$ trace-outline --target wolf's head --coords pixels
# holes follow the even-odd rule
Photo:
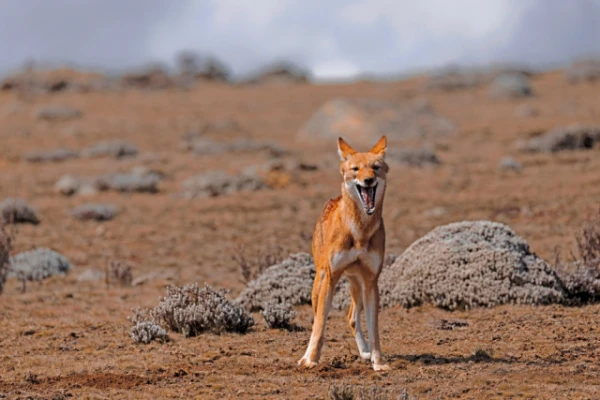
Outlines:
[[[382,136],[375,146],[369,152],[357,152],[345,141],[340,137],[338,140],[338,152],[341,159],[340,170],[344,180],[343,188],[360,209],[364,210],[365,214],[369,216],[382,206],[386,183],[386,176],[389,168],[385,161],[385,155],[387,147],[387,143],[386,136]]]

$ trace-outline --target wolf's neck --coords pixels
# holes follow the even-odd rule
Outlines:
[[[371,215],[367,215],[362,204],[357,204],[353,197],[349,194],[343,185],[342,191],[341,212],[341,216],[345,226],[348,228],[350,234],[357,240],[361,242],[367,241],[367,243],[380,226],[382,221],[382,212],[383,200],[380,204],[376,204],[375,212]]]

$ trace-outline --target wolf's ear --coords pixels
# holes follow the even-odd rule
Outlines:
[[[338,139],[338,153],[340,157],[341,161],[345,161],[351,156],[355,154],[356,152],[351,146],[340,137]]]
[[[381,156],[381,157],[385,157],[386,152],[387,148],[387,139],[385,135],[383,135],[375,145],[370,151],[370,152]]]

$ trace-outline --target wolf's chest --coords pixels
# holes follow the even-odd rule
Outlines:
[[[374,273],[376,273],[380,267],[381,259],[379,252],[362,248],[353,248],[346,250],[341,250],[334,253],[331,257],[330,263],[332,271],[335,272],[347,269],[350,265],[359,264],[366,267]]]

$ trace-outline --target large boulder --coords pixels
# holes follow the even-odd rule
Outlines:
[[[414,243],[388,268],[383,271],[379,282],[383,306],[399,304],[405,307],[417,306],[427,302],[449,310],[492,306],[509,303],[528,304],[546,304],[563,302],[565,294],[557,274],[548,263],[530,251],[528,243],[504,224],[488,221],[465,221],[438,227]]]
[[[437,114],[427,101],[418,101],[406,103],[397,103],[375,99],[358,99],[336,98],[325,103],[307,122],[301,129],[296,137],[300,140],[311,141],[317,139],[331,141],[341,136],[349,140],[352,144],[367,145],[372,145],[380,136],[385,134],[390,142],[412,139],[426,139],[442,137],[451,134],[455,129],[454,124],[446,118]]]

